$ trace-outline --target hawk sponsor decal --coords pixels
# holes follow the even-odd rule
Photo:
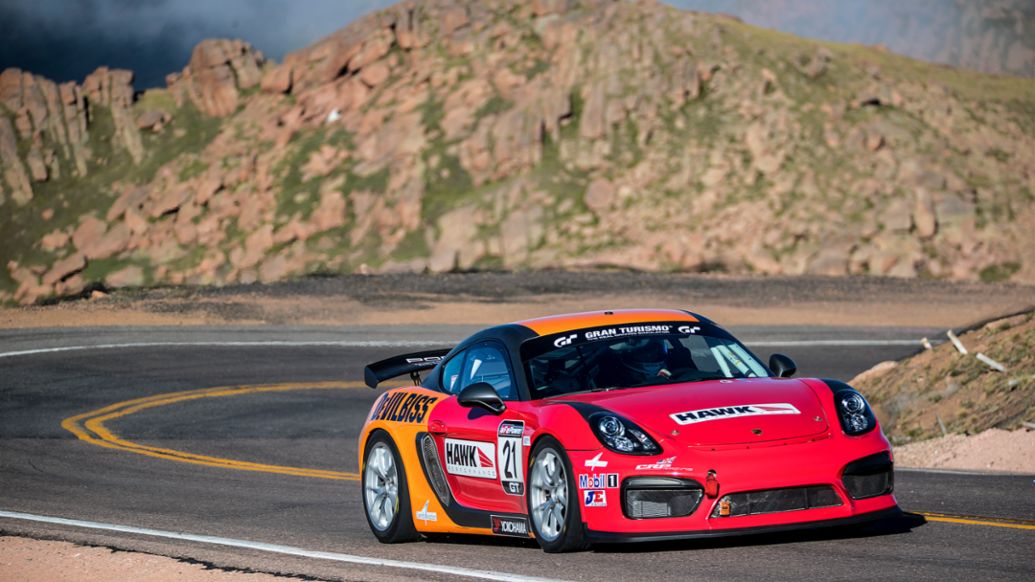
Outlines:
[[[416,513],[416,518],[425,522],[426,523],[430,521],[437,522],[437,513],[428,510],[430,501],[426,500],[423,508]]]
[[[579,474],[579,489],[591,489],[618,488],[619,476],[617,473],[603,473],[599,474]]]
[[[420,423],[424,421],[433,404],[438,401],[438,397],[411,392],[402,391],[398,392],[387,393],[379,400],[369,420],[378,420],[409,423]]]
[[[585,467],[594,469],[599,468],[606,468],[608,465],[608,461],[604,460],[600,460],[603,453],[598,453],[594,458],[588,459],[583,462]]]
[[[445,443],[446,469],[450,474],[481,478],[494,479],[498,476],[494,460],[495,448],[492,443],[451,439],[446,438]]]
[[[674,467],[673,464],[676,458],[677,457],[673,456],[652,463],[640,464],[635,467],[636,470],[668,470],[693,471],[693,468],[687,467]]]
[[[524,431],[524,422],[520,421],[505,420],[501,422],[498,428],[497,443],[497,458],[500,464],[500,479],[504,492],[509,495],[524,495],[525,489],[524,485],[522,436]]]
[[[771,403],[769,404],[759,404],[702,409],[671,414],[670,417],[678,424],[685,425],[714,420],[752,416],[769,415],[800,414],[799,410],[790,403]]]
[[[584,340],[591,341],[631,335],[669,334],[673,325],[659,324],[646,324],[640,325],[621,326],[594,330],[584,332]]]
[[[492,534],[517,537],[528,537],[529,533],[527,520],[523,518],[510,517],[504,516],[490,515]]]
[[[607,506],[606,490],[585,490],[583,493],[584,505],[587,507],[602,507]]]

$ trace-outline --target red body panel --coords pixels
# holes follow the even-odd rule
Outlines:
[[[499,533],[488,517],[501,513],[518,520],[526,514],[530,454],[541,437],[548,435],[560,442],[570,459],[581,518],[592,534],[639,536],[703,533],[807,523],[855,517],[897,507],[892,493],[854,501],[845,489],[841,474],[848,463],[892,450],[878,425],[859,437],[844,434],[832,386],[815,379],[746,378],[703,381],[571,394],[530,401],[508,401],[502,415],[459,405],[456,396],[416,388],[405,391],[435,396],[426,417],[397,419],[391,406],[386,417],[376,408],[361,437],[361,447],[372,429],[387,430],[401,447],[411,485],[411,507],[418,512],[413,522],[419,531]],[[705,497],[689,516],[639,519],[626,518],[622,508],[621,487],[624,480],[639,476],[681,477],[705,484],[712,475],[719,492]],[[755,491],[821,485],[831,486],[842,503],[838,506],[720,518],[715,508],[724,495]],[[698,320],[689,314],[664,310],[638,310],[565,315],[520,323],[540,336],[598,325],[648,321]],[[588,416],[599,410],[615,414],[643,429],[663,450],[651,456],[619,454],[604,447],[589,425]],[[432,434],[451,499],[440,502],[420,464],[425,461],[414,442]]]
[[[446,459],[445,438],[484,442],[496,447],[497,429],[503,420],[523,421],[529,444],[522,447],[521,459],[527,480],[528,456],[535,441],[546,433],[558,439],[569,453],[577,486],[581,475],[618,474],[618,484],[626,477],[656,475],[690,478],[704,484],[709,471],[715,471],[721,491],[717,497],[703,499],[697,510],[685,518],[629,519],[622,514],[619,487],[604,487],[603,499],[586,506],[582,497],[592,486],[579,490],[581,515],[589,530],[630,534],[702,531],[758,527],[850,517],[897,506],[892,494],[864,500],[851,500],[841,483],[841,471],[849,462],[891,449],[880,429],[858,437],[844,436],[836,419],[830,389],[815,381],[765,378],[681,384],[580,394],[529,402],[511,402],[501,416],[460,406],[454,397],[443,400],[429,416],[429,424],[437,421],[448,431],[436,438],[441,459]],[[710,516],[720,496],[732,493],[808,485],[832,485],[844,504],[838,507],[727,518]],[[581,415],[564,402],[587,402],[617,413],[645,428],[663,449],[662,454],[650,457],[618,454],[603,448]],[[500,458],[492,457],[498,473],[494,479],[446,474],[453,496],[465,507],[492,512],[526,513],[525,496],[507,495],[501,482]],[[791,403],[800,413],[713,419],[679,426],[669,415],[687,411],[767,403]],[[638,468],[667,460],[669,467]]]

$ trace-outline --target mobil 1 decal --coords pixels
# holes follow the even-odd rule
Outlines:
[[[385,393],[378,402],[370,418],[372,420],[379,420],[410,423],[420,423],[424,421],[431,407],[438,399],[437,397],[408,391]]]
[[[524,430],[524,421],[504,420],[499,424],[497,442],[497,457],[500,464],[500,478],[503,489],[506,494],[519,496],[524,494],[524,486],[522,437]]]

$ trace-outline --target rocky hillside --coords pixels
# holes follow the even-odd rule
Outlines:
[[[885,46],[894,52],[923,60],[991,73],[1033,77],[1035,73],[1035,3],[1030,0],[882,0],[867,0],[863,2],[818,2],[811,0],[671,0],[672,4],[691,9],[732,14],[750,23],[812,38]]]
[[[1035,311],[990,323],[958,338],[968,353],[963,355],[950,341],[902,362],[881,364],[851,381],[872,403],[886,433],[899,443],[952,434],[976,434],[990,428],[1013,429],[1035,422]],[[978,354],[990,359],[991,363],[982,360]]]
[[[862,274],[1035,282],[1035,81],[975,74],[920,63],[868,48],[816,43],[746,25],[728,18],[685,12],[654,2],[535,0],[451,1],[406,2],[364,18],[276,64],[240,41],[214,40],[199,44],[185,70],[169,75],[167,88],[135,95],[129,71],[99,70],[80,83],[56,84],[27,72],[6,69],[0,76],[0,260],[0,299],[25,303],[75,293],[92,285],[225,284],[320,273],[617,266],[635,269],[780,274]]]

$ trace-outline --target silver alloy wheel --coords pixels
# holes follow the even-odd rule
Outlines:
[[[399,506],[398,487],[399,483],[398,474],[393,455],[388,446],[382,442],[378,442],[373,446],[368,455],[363,477],[364,492],[367,511],[372,525],[379,531],[385,531],[391,526]]]
[[[531,469],[530,482],[530,501],[532,518],[536,527],[536,535],[540,536],[546,541],[551,542],[557,539],[563,533],[567,514],[568,499],[567,479],[563,462],[558,453],[550,448],[545,448],[537,457]]]

